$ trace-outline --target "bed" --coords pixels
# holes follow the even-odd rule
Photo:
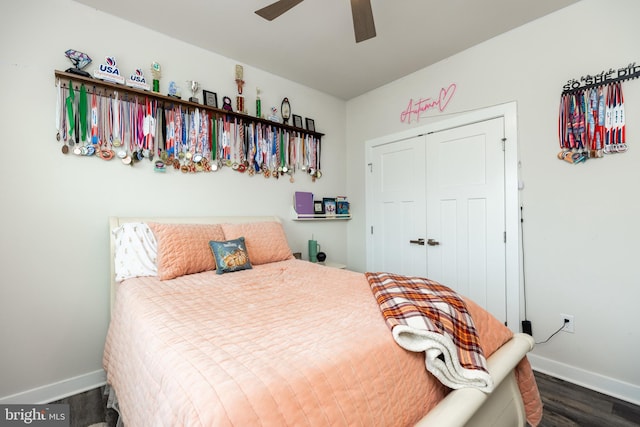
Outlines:
[[[116,393],[120,416],[126,426],[326,425],[399,426],[519,426],[538,424],[543,409],[531,369],[525,355],[534,345],[529,335],[514,334],[472,302],[468,301],[495,388],[489,394],[474,388],[448,389],[425,369],[425,356],[399,347],[393,339],[363,274],[293,259],[278,217],[177,217],[173,218],[111,217],[109,221],[111,241],[111,320],[105,344],[103,363],[109,385]],[[212,265],[213,253],[232,244],[244,245],[248,260],[231,252]],[[158,251],[150,256],[149,247]],[[212,247],[208,241],[221,242]]]

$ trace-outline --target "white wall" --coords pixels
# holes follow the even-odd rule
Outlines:
[[[245,65],[245,91],[247,108],[253,114],[256,85],[262,89],[263,112],[273,105],[278,106],[285,95],[290,99],[293,113],[314,118],[317,130],[326,134],[323,140],[323,178],[312,184],[310,178],[297,173],[295,183],[256,176],[252,178],[230,170],[210,174],[154,173],[150,163],[128,168],[115,160],[111,162],[62,154],[55,138],[55,113],[56,95],[54,70],[65,70],[71,65],[63,54],[69,47],[88,53],[94,60],[87,70],[91,72],[109,55],[115,55],[121,72],[127,75],[139,67],[147,70],[153,60],[163,64],[161,92],[166,93],[170,79],[183,87],[183,98],[189,96],[185,80],[198,80],[204,88],[218,93],[220,104],[224,95],[235,97],[235,61],[205,51],[68,0],[22,0],[3,4],[0,16],[0,74],[3,84],[0,108],[3,160],[0,170],[1,194],[0,262],[2,274],[0,294],[0,400],[15,394],[14,399],[47,399],[53,393],[64,393],[100,377],[102,353],[108,322],[109,287],[108,238],[108,215],[277,215],[282,217],[292,250],[306,252],[306,242],[313,232],[331,259],[346,262],[346,223],[293,222],[289,218],[293,191],[310,191],[321,197],[346,193],[345,156],[345,102]]]
[[[560,313],[575,315],[575,334],[561,333],[546,344],[537,345],[531,358],[534,366],[570,380],[640,403],[640,371],[637,367],[640,345],[637,304],[640,299],[640,274],[636,244],[640,237],[638,184],[640,180],[640,80],[624,82],[629,152],[574,166],[558,160],[557,123],[559,96],[565,83],[571,79],[640,61],[636,31],[640,5],[637,0],[584,0],[574,5],[498,37],[348,102],[347,117],[348,164],[353,165],[347,170],[348,192],[352,198],[354,218],[349,225],[349,267],[360,270],[366,269],[364,203],[365,141],[424,125],[449,115],[512,101],[517,101],[521,174],[525,187],[519,194],[525,213],[524,232],[528,319],[532,321],[535,338],[540,342],[560,326]],[[399,117],[410,99],[437,97],[441,87],[448,87],[451,82],[457,84],[457,90],[443,113],[432,109],[418,122],[402,124]],[[608,25],[605,17],[615,16],[615,25]],[[425,37],[434,37],[425,25]]]

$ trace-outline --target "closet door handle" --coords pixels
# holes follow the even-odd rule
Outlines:
[[[416,240],[409,240],[410,244],[424,245],[425,244],[425,240],[422,238],[420,238]]]
[[[427,242],[428,245],[431,246],[435,246],[440,245],[440,242],[437,241],[433,239],[428,239]]]

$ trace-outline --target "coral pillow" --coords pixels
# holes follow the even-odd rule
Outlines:
[[[158,246],[157,263],[159,280],[166,280],[181,276],[215,269],[216,265],[208,242],[212,240],[224,240],[224,234],[219,224],[176,224],[148,223],[155,236]]]
[[[278,222],[257,222],[253,223],[231,224],[229,223],[221,225],[226,240],[236,239],[244,236],[247,249],[252,265],[257,265],[286,260],[293,258],[292,252],[288,244],[282,225]]]

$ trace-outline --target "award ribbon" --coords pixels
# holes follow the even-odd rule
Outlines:
[[[80,90],[79,102],[78,111],[80,120],[81,136],[81,141],[86,141],[87,133],[87,93],[86,88],[84,84],[82,84]]]
[[[66,106],[68,118],[69,128],[69,138],[71,138],[75,128],[75,117],[74,112],[75,94],[71,80],[70,79],[69,86],[69,95],[66,100]]]
[[[91,99],[91,116],[90,120],[91,130],[91,144],[98,144],[98,108],[97,95],[94,89]]]

